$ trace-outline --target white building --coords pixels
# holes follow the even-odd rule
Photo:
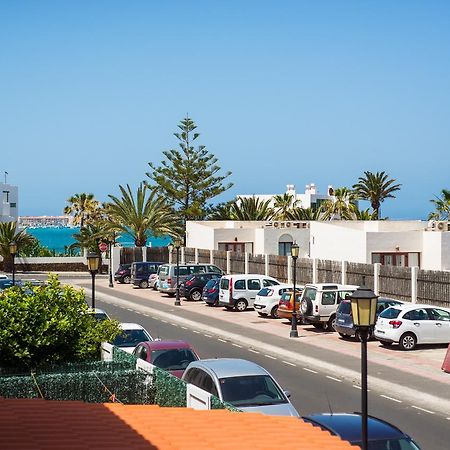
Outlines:
[[[291,184],[287,185],[286,194],[291,195],[295,201],[299,203],[298,205],[305,209],[312,207],[319,207],[322,202],[326,200],[333,199],[333,195],[334,191],[332,186],[328,185],[326,194],[319,194],[318,190],[313,182],[305,187],[305,192],[301,194],[298,194],[295,189],[295,185]],[[249,198],[253,197],[263,201],[271,200],[269,206],[274,207],[274,198],[276,194],[250,195],[245,195],[238,195],[237,197],[245,198]]]
[[[18,187],[5,183],[0,183],[0,192],[1,196],[0,209],[0,222],[6,222],[17,221],[18,217]]]
[[[304,257],[361,263],[372,263],[379,262],[384,265],[392,265],[408,267],[415,266],[428,270],[450,270],[450,222],[396,221],[342,221],[294,221],[290,222],[240,221],[188,221],[186,229],[186,247],[219,250],[227,250],[257,254],[289,255],[292,243],[296,241],[300,247],[300,257]]]

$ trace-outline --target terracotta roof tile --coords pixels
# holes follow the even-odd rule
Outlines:
[[[242,449],[263,450],[272,450],[274,446],[288,450],[294,449],[317,450],[333,450],[356,449],[350,444],[331,434],[298,419],[289,417],[268,416],[256,413],[234,413],[225,410],[199,411],[183,408],[162,408],[150,405],[92,404],[72,401],[62,402],[37,399],[0,399],[0,433],[2,450],[89,450],[94,449],[125,450],[238,450]]]

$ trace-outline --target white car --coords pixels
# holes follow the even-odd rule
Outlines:
[[[151,274],[148,279],[149,287],[155,290],[159,289],[158,288],[159,275],[157,274]]]
[[[278,308],[279,301],[283,293],[293,289],[293,284],[281,284],[262,288],[255,297],[254,306],[255,311],[261,316],[267,316],[269,315],[273,318],[278,318],[277,312]]]
[[[408,304],[391,306],[379,314],[375,327],[374,336],[380,341],[382,345],[390,345],[397,342],[402,350],[411,350],[415,348],[417,344],[446,344],[450,343],[450,309],[428,305]]]
[[[110,318],[108,314],[103,309],[97,308],[93,308],[95,309],[90,308],[88,311],[89,314],[93,314],[92,315],[96,320],[101,321],[106,320],[110,320]]]
[[[126,352],[132,353],[137,345],[142,342],[154,340],[150,334],[145,328],[138,324],[134,323],[121,323],[120,325],[123,331],[120,335],[118,335],[112,343],[114,346],[119,347]]]

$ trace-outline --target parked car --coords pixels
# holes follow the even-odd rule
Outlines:
[[[304,322],[312,324],[315,328],[322,328],[328,331],[334,331],[336,316],[336,311],[338,306],[341,301],[347,298],[356,290],[358,286],[324,283],[306,284],[302,296],[300,306],[301,316]]]
[[[202,292],[202,300],[209,306],[218,306],[219,304],[220,278],[216,278],[208,281],[204,288]]]
[[[380,313],[375,326],[374,337],[386,346],[397,342],[402,350],[411,350],[415,348],[417,344],[446,344],[450,343],[450,309],[428,305],[408,304],[392,306]]]
[[[221,278],[219,297],[219,305],[224,306],[228,309],[234,309],[237,311],[245,311],[248,307],[252,307],[256,298],[257,293],[264,287],[268,287],[280,284],[279,281],[271,277],[258,274],[236,274],[232,275],[226,275]]]
[[[269,315],[273,318],[278,318],[278,311],[279,301],[283,294],[292,289],[292,284],[281,284],[262,288],[257,294],[253,305],[256,312],[261,316],[267,316]]]
[[[289,393],[284,392],[268,371],[253,362],[241,359],[229,358],[219,358],[201,360],[190,363],[183,375],[182,379],[214,395],[223,401],[229,403],[245,412],[259,412],[265,414],[290,416],[299,417],[298,413],[288,399]]]
[[[181,340],[158,340],[143,342],[137,345],[133,352],[135,356],[144,360],[160,368],[168,371],[173,375],[179,378],[181,378],[186,368],[192,361],[196,361],[200,359],[196,352],[188,342]]]
[[[0,274],[0,280],[9,279],[9,276],[5,274]]]
[[[134,286],[141,288],[149,288],[149,278],[151,274],[156,274],[159,267],[164,263],[160,262],[134,262],[131,266],[131,280]]]
[[[199,301],[202,299],[202,293],[203,289],[207,282],[213,279],[221,278],[221,274],[215,273],[206,273],[204,274],[198,274],[187,277],[185,281],[181,283],[179,288],[180,292],[180,296],[187,298],[188,300]]]
[[[0,291],[13,286],[13,282],[12,279],[5,278],[7,279],[0,279]]]
[[[294,301],[294,297],[293,293],[292,286],[290,291],[284,293],[281,297],[279,301],[278,312],[278,316],[279,318],[292,320],[293,309]],[[295,297],[295,301],[296,305],[295,304],[296,315],[298,319],[298,323],[302,323],[302,320],[300,312],[300,302],[303,289],[303,285],[299,290]]]
[[[146,341],[153,341],[153,339],[149,332],[143,327],[141,325],[134,323],[122,323],[120,324],[122,331],[122,333],[116,337],[112,344],[116,346],[129,353],[132,353],[136,346],[140,343]]]
[[[110,320],[110,318],[108,314],[103,309],[95,308],[94,309],[90,308],[88,311],[88,313],[92,315],[97,321]]]
[[[149,288],[151,288],[155,290],[157,290],[158,286],[159,277],[158,273],[154,274],[150,274],[148,281],[149,285]],[[159,268],[158,269],[159,271]]]
[[[159,288],[160,292],[168,294],[170,296],[174,296],[176,292],[177,272],[177,264],[165,264],[160,268],[159,275]],[[224,275],[224,271],[218,267],[212,264],[201,264],[189,263],[187,264],[179,264],[178,281],[180,283],[184,282],[189,276],[197,274],[208,273],[216,273],[220,275]]]
[[[368,450],[420,450],[419,446],[410,437],[395,426],[381,419],[370,416],[368,418]],[[356,445],[362,447],[361,415],[356,413],[351,414],[343,413],[325,413],[323,414],[314,414],[309,416],[303,417],[303,420],[330,432],[344,440],[349,441],[352,445]]]
[[[131,280],[131,264],[120,264],[117,270],[114,275],[114,277],[115,281],[120,283],[123,284],[130,284]]]
[[[343,300],[339,305],[337,309],[336,316],[335,330],[338,332],[341,337],[347,337],[356,336],[357,340],[359,340],[358,332],[355,328],[353,322],[351,306],[351,300]],[[389,298],[379,297],[377,300],[377,309],[376,316],[377,316],[388,307],[402,304],[403,302]],[[369,338],[373,334],[373,330],[371,330]]]

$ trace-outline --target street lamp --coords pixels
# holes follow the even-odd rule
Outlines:
[[[368,423],[367,368],[367,345],[370,329],[374,326],[376,319],[377,297],[371,289],[361,285],[350,297],[351,303],[353,322],[356,329],[360,337],[361,343],[361,382],[362,396],[361,400],[362,418],[362,450],[368,450]]]
[[[17,245],[13,240],[11,243],[10,241],[9,247],[10,253],[12,257],[12,279],[13,287],[15,284],[15,258],[17,251]]]
[[[95,252],[89,252],[87,255],[87,262],[88,270],[91,274],[92,280],[92,299],[91,308],[94,309],[95,307],[95,275],[97,274],[99,267],[100,259],[99,255]]]
[[[291,247],[291,256],[293,260],[293,307],[292,314],[291,325],[290,338],[298,338],[297,324],[296,305],[296,264],[299,254],[299,248],[298,243],[294,242]]]
[[[112,262],[112,251],[113,245],[115,242],[115,232],[114,231],[112,235],[112,239],[110,238],[108,239],[109,251],[109,287],[114,287],[113,280],[113,276],[112,269],[113,271]]]

